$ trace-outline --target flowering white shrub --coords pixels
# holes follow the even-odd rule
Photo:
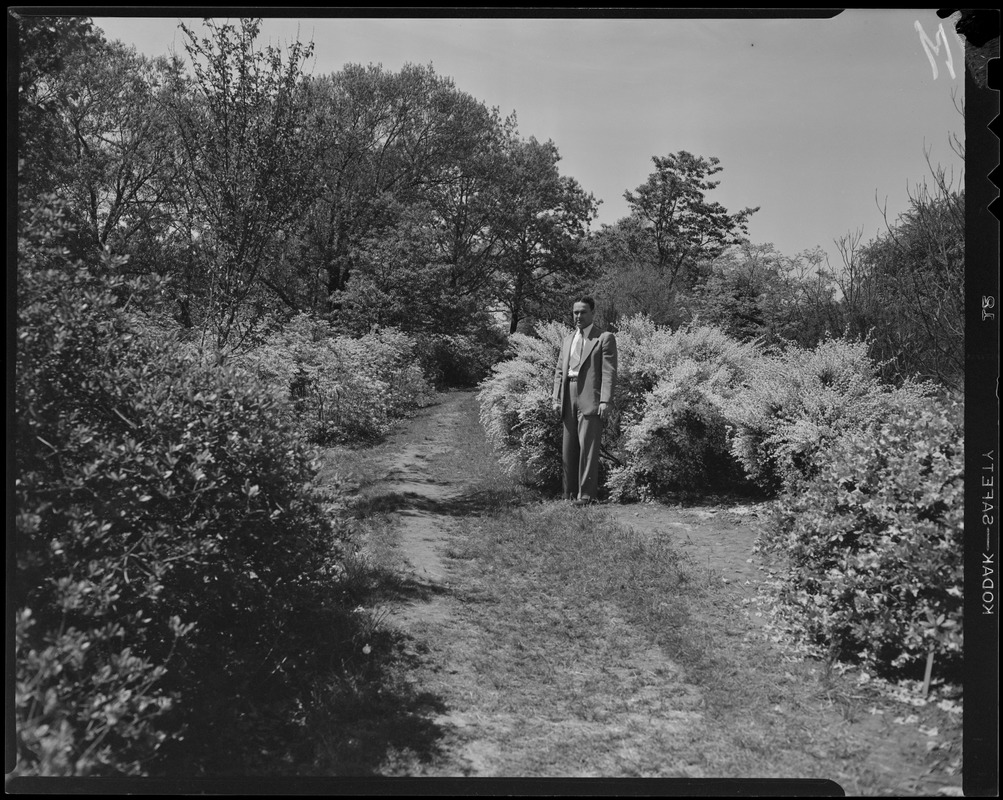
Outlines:
[[[734,340],[717,328],[694,324],[672,331],[655,325],[645,317],[628,317],[617,336],[621,377],[608,432],[610,449],[620,463],[609,475],[613,498],[657,497],[676,490],[688,492],[729,483],[736,478],[728,452],[727,425],[720,409],[754,370],[760,358],[758,345]]]
[[[561,424],[552,408],[553,377],[562,342],[568,330],[558,323],[545,323],[537,328],[537,337],[516,333],[510,337],[511,358],[496,365],[479,390],[480,421],[504,471],[516,479],[528,484],[555,484],[561,481]]]
[[[609,480],[611,496],[618,500],[655,498],[676,491],[693,492],[710,487],[728,474],[728,452],[725,421],[715,404],[702,392],[670,378],[657,386],[645,399],[639,421],[629,426],[625,435],[622,449],[623,463],[612,471]]]
[[[319,442],[348,441],[377,438],[387,433],[395,419],[431,402],[434,392],[425,377],[415,356],[413,339],[396,329],[381,329],[357,338],[332,334],[325,324],[302,313],[267,339],[264,345],[241,358],[242,364],[261,377],[288,401],[298,423],[312,439]]]
[[[626,318],[616,333],[619,357],[617,387],[603,437],[603,450],[611,463],[607,482],[613,499],[624,500],[729,486],[749,478],[766,490],[777,491],[812,477],[824,463],[826,448],[846,434],[871,428],[906,406],[922,401],[932,387],[910,383],[894,388],[882,384],[864,343],[830,339],[811,350],[793,346],[767,354],[755,343],[741,343],[714,327],[693,325],[671,332],[643,316]],[[566,329],[554,323],[541,327],[538,338],[517,334],[510,339],[513,357],[497,366],[480,390],[481,421],[505,471],[519,480],[538,484],[559,483],[561,471],[561,427],[551,408],[554,368]]]
[[[696,325],[670,332],[641,315],[625,319],[617,332],[618,376],[611,413],[604,430],[604,450],[616,467],[610,470],[609,483],[614,499],[657,496],[669,491],[694,489],[729,475],[725,422],[718,407],[736,388],[757,362],[757,346],[735,341],[716,329]],[[539,327],[537,338],[515,333],[510,340],[514,356],[497,366],[481,387],[481,421],[504,469],[515,478],[535,484],[559,483],[561,475],[561,426],[551,407],[554,370],[566,327],[552,323]]]
[[[791,344],[782,351],[762,356],[743,387],[723,405],[726,417],[734,428],[731,449],[750,477],[764,488],[773,491],[792,486],[814,474],[821,465],[821,452],[829,444],[846,434],[865,429],[885,419],[903,405],[918,400],[930,392],[929,385],[909,383],[894,389],[880,383],[876,365],[868,356],[866,343],[830,338],[811,350]]]

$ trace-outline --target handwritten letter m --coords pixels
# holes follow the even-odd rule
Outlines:
[[[938,42],[942,43],[946,52],[946,65],[952,79],[955,78],[952,56],[942,22],[932,42],[925,32],[920,22],[916,19],[914,26],[920,36],[920,40],[932,68],[934,81],[938,76],[938,68],[934,56],[939,56],[941,46]]]

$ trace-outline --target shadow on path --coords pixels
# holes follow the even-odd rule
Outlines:
[[[444,700],[435,693],[421,690],[403,677],[406,672],[415,668],[420,658],[413,638],[396,631],[383,631],[369,644],[375,657],[357,680],[338,689],[336,714],[316,735],[327,741],[326,758],[321,765],[323,773],[347,776],[376,776],[384,774],[390,762],[403,755],[419,763],[430,763],[442,756],[445,730],[434,720],[446,710]]]
[[[356,589],[350,602],[360,610],[375,610],[373,625],[358,642],[351,677],[333,689],[337,706],[334,716],[314,729],[327,756],[318,766],[328,774],[363,777],[421,773],[449,757],[457,735],[455,720],[435,681],[427,677],[441,669],[450,674],[452,664],[442,662],[445,643],[456,630],[455,607],[480,601],[467,590],[452,583],[449,531],[458,518],[488,515],[519,503],[519,492],[495,484],[469,452],[469,427],[480,433],[473,394],[453,394],[435,410],[420,414],[367,464],[364,453],[334,454],[354,476],[348,490],[347,513],[359,520],[374,519],[366,558],[358,560],[359,571],[348,580]],[[416,674],[425,676],[424,684],[416,682]]]
[[[518,504],[517,495],[510,490],[496,489],[475,489],[464,493],[450,494],[443,493],[439,498],[415,491],[393,491],[358,499],[352,505],[353,512],[359,519],[374,514],[405,513],[409,511],[452,517],[477,516],[494,512]]]

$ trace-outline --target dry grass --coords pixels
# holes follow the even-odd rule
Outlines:
[[[583,757],[594,774],[613,776],[689,776],[832,779],[851,794],[916,794],[957,783],[958,750],[948,744],[961,721],[932,704],[908,710],[923,715],[926,731],[939,726],[941,735],[935,739],[896,723],[904,707],[873,685],[866,687],[783,644],[776,628],[754,633],[737,613],[731,596],[702,568],[684,562],[663,540],[642,537],[612,521],[603,509],[581,511],[559,503],[544,503],[463,524],[454,536],[457,557],[464,557],[466,585],[476,601],[462,606],[465,625],[484,633],[471,645],[474,670],[484,679],[464,704],[487,714],[510,714],[549,722],[537,736],[511,730],[495,742],[496,751],[520,754],[495,766],[503,774],[547,775],[580,774]]]

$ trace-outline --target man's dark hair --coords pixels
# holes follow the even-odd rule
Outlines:
[[[577,298],[573,301],[573,305],[579,303],[584,303],[588,305],[593,312],[595,309],[595,300],[590,296],[582,296]]]

